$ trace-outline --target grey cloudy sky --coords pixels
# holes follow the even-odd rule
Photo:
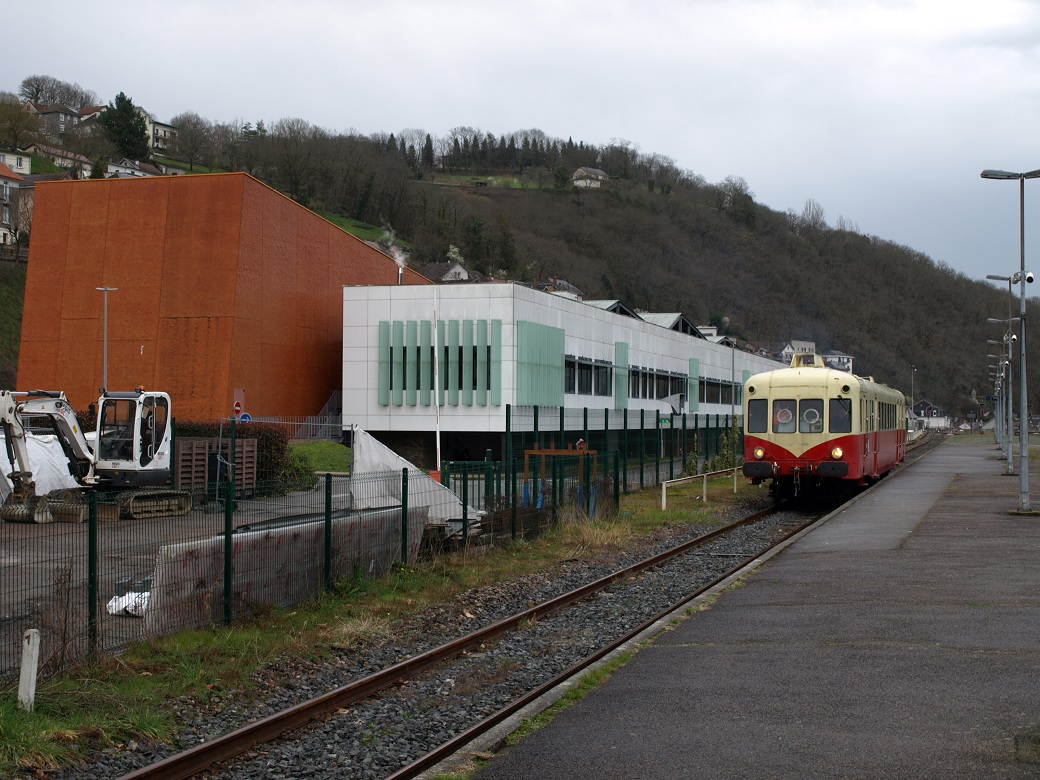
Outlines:
[[[94,90],[105,103],[122,91],[163,121],[190,109],[213,121],[301,118],[332,131],[393,132],[417,127],[437,137],[460,125],[498,134],[529,128],[600,145],[622,138],[644,153],[658,153],[713,183],[731,175],[744,178],[758,201],[780,211],[801,211],[808,198],[820,203],[832,227],[839,215],[865,233],[907,245],[973,278],[1019,268],[1019,192],[1018,183],[981,180],[984,167],[1023,171],[1039,168],[1040,4],[1032,0],[489,0],[325,0],[167,0],[151,7],[119,0],[54,0],[26,19],[30,33],[6,37],[3,88],[14,92],[25,75],[46,74]],[[1040,185],[1026,182],[1026,266],[1040,270]]]

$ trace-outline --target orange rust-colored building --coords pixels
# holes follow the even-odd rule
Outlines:
[[[17,389],[64,389],[75,409],[83,410],[98,397],[104,374],[103,294],[96,287],[119,288],[108,294],[108,389],[113,390],[147,389],[168,391],[179,419],[209,420],[233,415],[236,401],[253,416],[317,414],[342,383],[344,285],[429,284],[427,279],[406,267],[401,275],[396,261],[244,173],[230,174],[45,182],[37,185],[26,286]]]

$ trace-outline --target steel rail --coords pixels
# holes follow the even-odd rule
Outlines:
[[[750,556],[715,579],[676,602],[648,620],[558,675],[452,739],[388,777],[384,780],[410,780],[444,760],[481,735],[485,733],[550,691],[569,680],[625,644],[635,639],[658,623],[728,579],[786,540],[790,536],[820,520],[818,515],[804,523],[796,530]],[[772,511],[757,513],[759,517]]]
[[[517,614],[441,646],[430,650],[317,697],[251,723],[201,744],[124,775],[118,780],[184,780],[244,753],[259,744],[270,741],[322,717],[391,687],[428,668],[453,658],[516,628],[522,624],[536,620],[572,604],[619,581],[643,572],[744,525],[754,522],[775,512],[776,508],[768,508],[740,519]],[[610,649],[595,654],[593,661],[608,653]],[[696,597],[696,593],[679,604]],[[747,560],[760,556],[761,551]],[[457,738],[446,744],[456,744]],[[533,698],[528,694],[523,701]]]

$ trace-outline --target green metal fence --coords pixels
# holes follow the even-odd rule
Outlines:
[[[667,414],[659,411],[545,407],[506,407],[506,460],[522,458],[525,452],[552,449],[577,451],[579,447],[592,452],[619,452],[621,492],[652,485],[689,473],[700,473],[706,464],[723,457],[735,465],[742,461],[743,435],[739,417],[727,415],[687,414]]]
[[[279,495],[234,495],[232,477],[195,496],[194,507],[185,515],[133,520],[120,517],[105,493],[89,492],[85,522],[0,523],[0,582],[0,675],[9,680],[17,673],[24,631],[34,628],[41,631],[41,667],[46,674],[104,653],[116,652],[139,640],[164,635],[186,627],[201,627],[244,620],[272,606],[290,606],[318,596],[344,577],[377,576],[395,563],[417,559],[428,518],[438,498],[427,496],[423,504],[409,500],[409,481],[426,477],[421,471],[319,476],[305,489]]]
[[[620,493],[668,479],[740,445],[726,442],[729,417],[637,415],[638,423],[622,412],[524,409],[510,412],[505,459],[442,464],[444,490],[419,469],[338,475],[239,474],[248,445],[234,433],[198,446],[202,473],[178,486],[192,493],[192,509],[187,513],[140,519],[122,518],[111,494],[92,492],[54,515],[83,521],[39,524],[0,523],[0,676],[7,681],[16,677],[25,630],[41,630],[41,667],[45,675],[103,653],[118,652],[134,642],[186,628],[235,623],[276,606],[297,605],[335,587],[342,578],[376,576],[399,562],[414,561],[425,543],[435,550],[469,543],[475,538],[506,541],[534,534],[564,517],[595,517],[617,510]]]

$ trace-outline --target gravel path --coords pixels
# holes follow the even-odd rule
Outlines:
[[[297,739],[260,746],[248,760],[244,758],[213,776],[229,778],[384,778],[553,677],[715,578],[805,520],[805,513],[781,512],[655,569],[615,585],[604,592],[427,674],[358,704],[301,733]],[[183,730],[173,745],[152,746],[132,745],[103,752],[90,764],[46,775],[57,780],[114,778],[243,725],[309,699],[507,617],[704,533],[706,528],[679,529],[647,539],[629,551],[595,559],[569,561],[549,571],[473,590],[401,622],[395,637],[384,644],[338,651],[324,660],[288,659],[265,667],[256,679],[257,690],[249,699],[230,691],[202,705],[186,698],[173,703]],[[762,507],[745,506],[734,510],[719,525]]]

